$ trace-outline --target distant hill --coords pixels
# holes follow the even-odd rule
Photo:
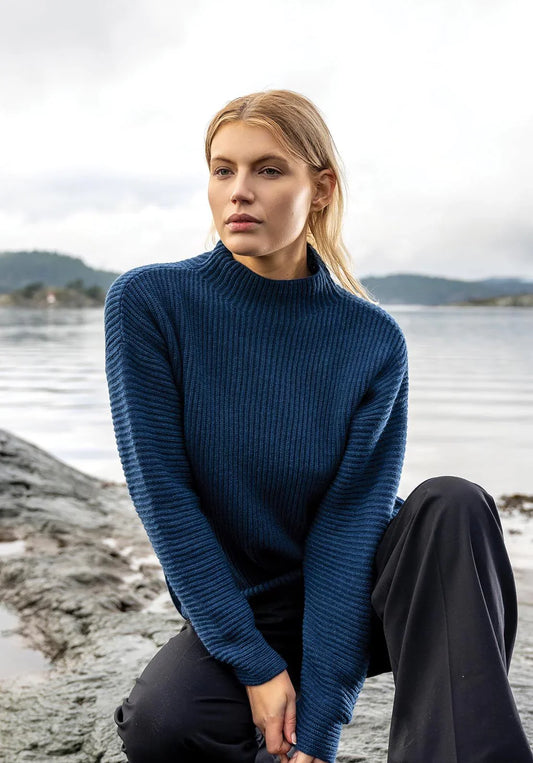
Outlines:
[[[48,286],[63,287],[73,281],[81,280],[86,287],[97,286],[106,291],[119,273],[95,269],[87,265],[78,257],[46,251],[36,250],[32,251],[0,252],[0,293],[9,293],[16,289],[20,289],[32,283],[41,282]]]
[[[366,288],[383,304],[408,304],[441,305],[461,303],[527,294],[533,294],[533,282],[517,278],[492,278],[476,281],[471,281],[413,274],[400,273],[384,276],[368,276],[360,279]],[[0,253],[0,294],[10,293],[28,286],[66,287],[77,281],[82,288],[98,287],[106,291],[120,273],[95,269],[87,265],[78,257],[47,251],[35,250],[7,252]]]
[[[528,294],[533,294],[533,281],[516,278],[492,278],[476,281],[470,281],[413,274],[404,274],[400,273],[384,276],[369,276],[360,279],[364,286],[383,304],[410,304],[441,305],[487,299],[498,297]]]

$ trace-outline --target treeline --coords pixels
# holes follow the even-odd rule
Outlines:
[[[33,282],[19,289],[14,290],[10,295],[19,295],[23,298],[28,299],[34,299],[40,292],[44,291],[55,294],[56,298],[58,293],[68,290],[72,290],[84,295],[103,304],[105,300],[106,291],[101,286],[94,284],[91,286],[85,286],[83,279],[76,279],[69,282],[63,287],[55,288],[49,287],[41,281]]]
[[[361,279],[366,288],[382,303],[387,304],[450,305],[485,300],[520,295],[533,294],[533,282],[517,278],[492,278],[475,281],[469,281],[416,274],[399,273],[385,276],[368,276]]]
[[[46,289],[54,293],[56,300],[61,303],[83,304],[103,304],[105,292],[120,273],[95,269],[87,265],[79,258],[54,252],[36,250],[32,251],[0,252],[0,304],[13,304],[15,299],[27,303],[43,301],[48,305],[55,300],[46,296]],[[533,294],[533,281],[516,278],[494,278],[472,281],[409,273],[398,273],[384,276],[365,276],[360,279],[373,296],[383,304],[453,305],[476,301],[478,305],[483,300],[504,299],[519,297],[518,304],[528,304],[527,295]]]
[[[8,293],[0,294],[0,306],[34,307],[38,308],[47,307],[71,307],[75,308],[86,307],[101,307],[104,303],[107,290],[96,284],[86,286],[82,279],[75,279],[60,287],[50,286],[41,281],[33,281]]]

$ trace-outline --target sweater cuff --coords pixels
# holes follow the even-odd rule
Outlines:
[[[287,669],[288,665],[286,661],[266,642],[266,647],[260,655],[256,650],[249,661],[250,668],[234,666],[234,671],[239,681],[244,685],[250,686],[263,684],[270,680],[280,673]]]
[[[343,724],[338,721],[332,721],[327,719],[325,708],[320,706],[307,704],[302,693],[297,701],[297,726],[296,731],[297,741],[296,748],[304,753],[318,758],[328,763],[335,763]]]

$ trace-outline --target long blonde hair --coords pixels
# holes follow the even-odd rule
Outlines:
[[[308,221],[307,240],[314,247],[345,289],[371,302],[378,303],[350,271],[350,255],[342,239],[342,226],[345,202],[345,181],[338,152],[329,130],[317,107],[306,97],[294,91],[282,89],[272,89],[236,98],[228,103],[215,114],[208,126],[205,138],[205,155],[209,167],[211,158],[211,145],[215,134],[222,125],[239,121],[268,129],[289,154],[304,161],[312,173],[317,173],[324,169],[330,169],[335,175],[337,182],[331,202],[320,211],[311,211]],[[216,232],[213,224],[210,231],[213,238]]]

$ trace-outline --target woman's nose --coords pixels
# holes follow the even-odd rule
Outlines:
[[[249,182],[243,175],[235,178],[233,185],[231,196],[231,201],[238,201],[243,200],[248,201],[252,201],[254,197],[253,191]]]

